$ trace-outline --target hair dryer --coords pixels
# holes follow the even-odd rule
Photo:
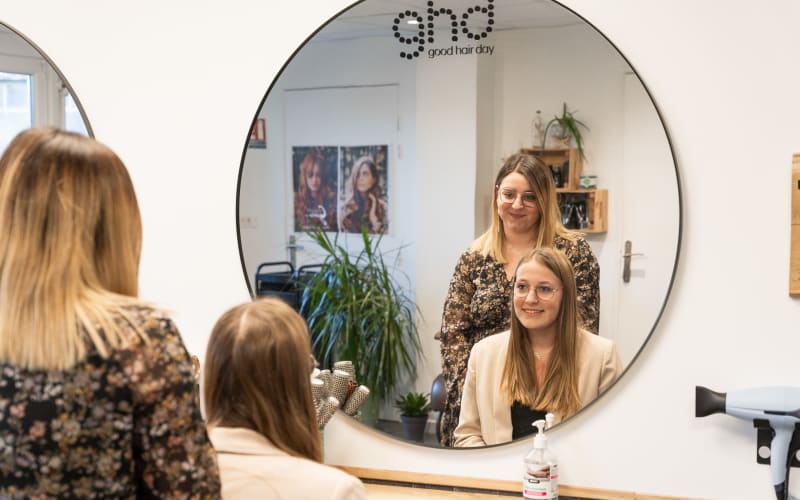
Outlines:
[[[800,387],[765,387],[736,390],[726,393],[718,393],[701,386],[696,386],[696,417],[703,417],[716,413],[722,413],[748,420],[768,422],[773,431],[771,443],[771,477],[778,500],[785,500],[789,498],[789,473],[793,457],[798,448],[796,441],[792,446],[794,432],[800,433],[800,410]]]

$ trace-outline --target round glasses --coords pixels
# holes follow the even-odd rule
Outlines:
[[[514,295],[517,297],[528,297],[529,293],[533,291],[537,299],[543,301],[548,301],[552,300],[556,292],[561,289],[552,287],[548,285],[540,285],[533,287],[524,283],[519,283],[514,286]]]
[[[506,204],[511,204],[515,203],[517,199],[521,197],[523,206],[530,207],[535,207],[537,199],[535,193],[527,191],[526,192],[518,193],[514,190],[510,189],[499,189],[499,199]]]

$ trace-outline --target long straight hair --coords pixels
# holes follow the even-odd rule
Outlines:
[[[206,415],[210,426],[243,427],[251,429],[263,435],[277,447],[291,455],[304,457],[318,462],[322,462],[322,447],[311,390],[310,376],[311,358],[310,337],[304,320],[288,305],[275,297],[268,297],[234,307],[223,314],[213,328],[206,353],[203,388]]]
[[[131,180],[123,163],[108,147],[90,138],[48,127],[25,130],[12,140],[0,159],[0,361],[35,369],[67,369],[85,357],[89,340],[104,357],[124,341],[124,331],[117,318],[125,316],[124,307],[136,302],[142,230],[139,210]]]
[[[540,215],[536,236],[536,247],[551,247],[556,235],[572,240],[578,237],[576,233],[565,228],[562,223],[555,185],[550,170],[539,157],[527,154],[517,153],[509,157],[498,172],[493,186],[492,205],[492,218],[490,228],[478,238],[472,245],[472,249],[492,258],[499,263],[506,263],[506,259],[504,254],[505,234],[503,222],[499,215],[497,204],[498,189],[504,178],[512,173],[519,173],[528,181],[535,196]]]
[[[510,404],[516,400],[534,409],[554,412],[566,417],[577,411],[581,405],[578,388],[578,345],[580,323],[578,317],[576,284],[571,265],[563,253],[553,248],[536,248],[522,258],[515,273],[515,282],[521,265],[534,260],[543,265],[556,275],[562,283],[561,303],[557,319],[555,344],[551,354],[544,380],[537,379],[532,345],[527,330],[521,323],[512,302],[511,328],[507,354],[501,379],[500,391]]]

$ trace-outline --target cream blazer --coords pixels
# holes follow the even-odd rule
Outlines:
[[[210,430],[209,436],[216,451],[222,486],[222,498],[234,500],[242,499],[301,500],[323,499],[336,500],[362,500],[367,498],[362,482],[340,470],[307,459],[292,456],[277,448],[264,436],[250,429],[227,427],[215,427]]]
[[[508,346],[510,330],[485,338],[473,346],[468,362],[467,373],[463,389],[459,422],[454,434],[456,447],[471,447],[497,444],[511,441],[513,429],[511,419],[510,406],[500,394],[500,384]],[[580,369],[578,385],[581,406],[585,406],[599,396],[618,376],[622,370],[621,362],[613,341],[581,330],[579,337],[579,355]],[[561,416],[555,414],[555,424],[561,420]]]

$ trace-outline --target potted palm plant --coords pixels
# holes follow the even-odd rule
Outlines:
[[[413,392],[408,392],[407,394],[399,396],[394,403],[394,407],[401,411],[401,420],[403,427],[404,437],[407,439],[421,442],[424,438],[425,427],[427,423],[428,415],[431,410],[430,399],[428,394]]]
[[[574,138],[578,152],[581,158],[585,158],[583,147],[583,137],[581,133],[581,127],[589,131],[588,126],[574,117],[574,111],[569,111],[566,103],[563,103],[563,108],[561,116],[556,116],[547,123],[542,138],[542,143],[541,147],[544,151],[548,133],[552,127],[554,131],[557,131],[556,135],[566,148],[568,147],[570,139]]]
[[[416,325],[417,308],[398,281],[399,272],[386,262],[379,247],[382,235],[369,235],[365,226],[361,233],[362,249],[353,254],[340,242],[338,233],[333,239],[319,227],[306,233],[327,254],[319,271],[301,282],[303,288],[300,309],[308,324],[315,353],[322,366],[329,366],[338,359],[352,360],[357,379],[372,390],[371,407],[362,407],[362,420],[374,424],[377,419],[377,401],[386,401],[400,381],[416,378],[416,358],[420,350],[420,341]]]

